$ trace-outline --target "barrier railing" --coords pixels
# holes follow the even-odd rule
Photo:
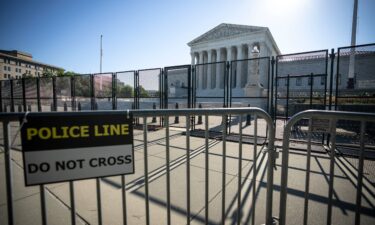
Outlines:
[[[165,175],[166,202],[161,204],[166,208],[166,224],[175,224],[171,213],[177,210],[172,206],[174,199],[170,196],[175,187],[171,185],[171,171],[184,164],[186,168],[185,175],[179,174],[184,177],[186,184],[186,204],[183,213],[186,219],[186,224],[197,218],[200,211],[205,211],[202,221],[206,224],[210,224],[212,219],[209,212],[212,199],[218,194],[209,193],[214,186],[209,182],[211,174],[210,167],[217,166],[218,161],[211,165],[212,158],[211,154],[221,157],[221,211],[220,224],[225,224],[231,207],[237,207],[233,216],[234,223],[238,224],[242,223],[244,214],[249,214],[247,219],[252,218],[252,224],[255,224],[256,204],[260,203],[256,195],[260,188],[256,184],[258,172],[262,169],[267,170],[265,209],[265,218],[260,220],[269,224],[273,224],[272,220],[274,149],[274,128],[272,119],[264,110],[257,108],[213,108],[210,109],[149,110],[113,111],[60,112],[20,113],[0,113],[0,120],[3,126],[4,147],[7,202],[8,224],[14,224],[14,194],[12,166],[12,156],[14,137],[12,133],[10,123],[22,121],[20,125],[27,120],[28,115],[36,114],[40,116],[53,114],[57,116],[67,114],[80,116],[85,115],[100,115],[104,113],[108,116],[119,115],[126,115],[131,112],[133,117],[141,119],[143,123],[143,138],[136,148],[143,151],[144,165],[139,164],[135,167],[143,167],[143,174],[130,182],[127,182],[125,175],[121,175],[121,181],[119,185],[121,189],[122,212],[123,224],[131,223],[128,204],[132,202],[126,197],[139,187],[144,186],[144,193],[137,195],[144,197],[145,216],[145,224],[149,225],[151,221],[151,204],[150,188],[151,182]],[[238,182],[230,207],[227,207],[229,194],[225,191],[234,191],[226,186],[230,183],[227,179],[228,168],[227,164],[229,159],[233,160],[233,150],[233,144],[228,150],[227,145],[227,123],[222,123],[222,138],[210,138],[209,128],[209,121],[212,116],[222,116],[221,121],[227,121],[228,115],[239,115],[239,130],[238,151],[237,155],[238,169],[233,179],[237,178]],[[148,128],[148,117],[164,117],[165,129],[160,132],[166,135],[159,140],[165,141],[165,163],[158,168],[151,171],[149,148],[154,141],[149,141]],[[193,193],[197,193],[202,190],[194,189],[192,185],[192,159],[198,156],[204,156],[204,164],[200,167],[204,168],[204,204],[201,210],[192,212],[192,198],[196,199]],[[177,159],[171,156],[171,150],[169,117],[185,117],[187,122],[183,134],[185,138],[185,148],[179,146],[180,151],[185,149],[186,153]],[[204,145],[200,148],[193,150],[191,136],[189,119],[193,116],[203,116],[205,123],[205,131]],[[241,195],[245,188],[246,179],[243,175],[243,160],[250,161],[252,156],[253,164],[251,168],[253,175],[249,189],[253,189],[251,212],[243,212],[248,195]],[[261,153],[257,148],[257,127],[258,119],[263,119],[268,126],[267,145]],[[254,132],[254,145],[245,145],[242,141],[242,131],[246,122],[244,118],[249,115],[253,116]],[[103,198],[101,188],[104,178],[96,178],[97,224],[103,224],[102,210],[103,206]],[[76,224],[76,204],[74,186],[76,182],[70,181],[69,185],[70,199],[69,208],[71,215],[71,224]],[[46,199],[46,189],[45,185],[40,185],[41,217],[42,224],[47,224],[48,220],[46,210],[48,206]],[[258,167],[262,162],[256,160],[262,152],[266,152],[267,163]],[[223,145],[214,153],[209,151],[213,147],[212,140]],[[244,155],[249,153],[245,148],[253,151],[253,155],[245,159]]]
[[[314,171],[311,171],[312,145],[311,140],[314,132],[324,133],[328,133],[329,143],[327,147],[327,151],[329,155],[329,177],[327,177],[324,170],[320,175],[325,177],[328,187],[328,195],[326,200],[328,208],[327,213],[326,224],[331,224],[333,211],[332,208],[334,201],[338,201],[337,190],[334,189],[335,167],[337,163],[337,128],[340,128],[339,121],[348,121],[360,123],[359,136],[359,141],[351,146],[357,152],[359,160],[356,183],[353,184],[356,190],[356,197],[354,209],[355,213],[355,224],[360,224],[361,206],[364,172],[364,164],[366,143],[366,139],[371,139],[371,131],[365,127],[370,123],[375,122],[375,113],[359,113],[338,111],[308,110],[294,115],[287,123],[284,129],[283,139],[282,154],[281,190],[280,197],[280,204],[279,213],[280,225],[290,224],[290,221],[286,224],[287,206],[288,208],[287,199],[288,193],[292,192],[288,186],[288,179],[289,157],[290,153],[289,149],[290,143],[290,139],[293,127],[301,120],[308,120],[307,132],[307,145],[306,164],[305,187],[303,209],[303,224],[308,224],[309,208],[309,200],[315,195],[315,200],[319,197],[320,200],[327,197],[320,195],[310,194],[310,174]],[[341,132],[349,133],[353,131],[341,129]],[[324,218],[323,213],[318,216]],[[293,203],[294,209],[296,209],[296,205]],[[294,177],[293,182],[298,178]],[[318,188],[321,194],[322,190]],[[292,218],[295,222],[296,218]],[[322,183],[317,186],[322,186]],[[332,198],[335,194],[335,199]]]

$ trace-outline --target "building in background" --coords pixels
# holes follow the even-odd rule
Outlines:
[[[27,76],[33,77],[42,76],[45,72],[51,73],[56,75],[58,70],[63,70],[63,68],[35,61],[30,53],[23,52],[16,50],[9,51],[5,50],[0,50],[0,80],[11,79],[18,79]]]

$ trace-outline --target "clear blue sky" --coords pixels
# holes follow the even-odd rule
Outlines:
[[[103,71],[114,71],[151,68],[191,63],[189,49],[186,43],[221,23],[231,23],[269,27],[282,53],[292,53],[302,51],[316,50],[350,45],[353,0],[207,0],[148,0],[39,0],[0,0],[0,49],[10,50],[15,49],[31,53],[35,60],[62,67],[67,70],[83,73],[94,73],[99,71],[99,57],[100,37],[103,33]],[[359,0],[357,44],[375,43],[375,0]]]

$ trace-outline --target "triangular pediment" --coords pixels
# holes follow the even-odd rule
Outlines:
[[[200,36],[188,43],[189,46],[191,46],[199,43],[211,41],[218,40],[225,38],[241,35],[246,33],[250,33],[265,30],[268,28],[264,27],[250,26],[244,25],[228,24],[224,23],[219,25]]]

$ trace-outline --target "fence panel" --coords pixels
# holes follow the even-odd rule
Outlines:
[[[39,88],[40,92],[39,95],[41,107],[41,111],[43,112],[54,111],[55,108],[54,103],[53,83],[53,78],[51,77],[40,77],[34,79],[39,79]]]
[[[371,44],[367,45],[363,45],[339,48],[337,56],[337,72],[335,75],[334,84],[336,100],[335,101],[335,109],[338,110],[364,112],[368,112],[372,113],[375,112],[375,44]]]
[[[290,119],[284,128],[282,159],[280,203],[280,224],[371,224],[375,223],[374,211],[375,207],[373,199],[375,175],[373,170],[374,166],[374,133],[367,129],[369,124],[375,122],[375,114],[334,111],[309,110],[297,114]],[[339,123],[344,120],[361,124],[356,135],[357,142],[350,145],[353,154],[349,158],[338,151],[339,140],[343,139],[342,134],[351,134],[353,130],[345,130],[338,127]],[[308,140],[305,144],[306,154],[292,150],[291,139],[297,125],[305,134]],[[330,134],[330,142],[326,147],[325,154],[316,153],[313,142],[317,134],[326,133]],[[303,126],[299,125],[299,121],[305,121]]]
[[[93,110],[93,97],[92,76],[87,74],[88,75],[75,75],[73,81],[74,79],[74,86],[73,84],[74,90],[74,102],[75,110],[81,111],[82,110]]]
[[[94,96],[95,100],[94,107],[95,110],[109,110],[114,109],[113,96],[114,89],[113,82],[113,74],[111,73],[104,73],[100,74],[93,74],[93,80]]]
[[[165,67],[164,70],[164,94],[163,101],[164,105],[163,108],[168,109],[174,109],[177,107],[180,109],[192,108],[192,88],[191,69],[191,65],[181,65],[183,66]],[[181,127],[182,124],[186,124],[184,120],[186,118],[182,118],[181,117],[182,121],[177,123],[171,117],[169,122],[170,126]],[[192,124],[195,118],[190,118]]]
[[[326,95],[327,91],[328,61],[328,50],[317,51],[283,55],[276,56],[276,73],[275,96],[276,100],[275,111],[275,118],[279,118],[286,119],[295,114],[301,111],[309,109],[325,109],[327,96]]]
[[[116,105],[118,110],[134,109],[136,108],[135,93],[136,82],[135,77],[135,71],[126,71],[124,72],[117,72],[116,75]]]
[[[25,89],[25,98],[27,109],[27,111],[36,112],[38,111],[38,101],[39,103],[38,96],[39,96],[38,91],[38,78],[22,78],[24,79]]]
[[[56,110],[59,111],[73,111],[73,100],[72,89],[73,91],[72,84],[72,79],[74,79],[70,76],[60,76],[55,78],[55,85],[56,103],[57,107]]]
[[[11,112],[13,102],[12,100],[11,82],[13,81],[9,80],[2,80],[1,83],[1,88],[2,106],[2,111],[5,112]]]
[[[227,66],[226,62],[215,62],[217,63],[199,64],[195,65],[193,71],[192,82],[193,94],[192,92],[193,108],[214,108],[227,107],[228,105],[227,95],[228,91],[227,72]],[[211,130],[220,133],[222,130],[223,121],[221,116],[217,116],[217,117],[210,119],[209,127],[217,127]],[[205,128],[205,120],[201,117],[197,117],[199,118],[194,118],[195,122],[193,128],[198,130],[195,132],[199,132]]]
[[[135,174],[124,176],[106,177],[96,180],[77,181],[55,185],[43,185],[39,187],[42,219],[49,224],[54,224],[55,220],[71,219],[73,224],[79,222],[90,224],[116,224],[120,223],[131,224],[163,224],[217,224],[221,223],[246,224],[251,220],[255,224],[272,223],[272,196],[273,176],[274,132],[271,117],[261,109],[253,108],[235,108],[229,109],[218,108],[214,109],[154,110],[142,110],[130,111],[133,117],[144,121],[142,130],[134,130]],[[0,120],[3,124],[3,131],[6,160],[5,168],[7,189],[7,201],[8,217],[2,217],[1,220],[12,225],[14,221],[27,221],[29,214],[19,213],[29,209],[38,210],[35,203],[17,204],[13,204],[15,191],[24,192],[22,172],[12,173],[11,168],[20,169],[12,164],[15,153],[11,145],[13,139],[20,140],[11,131],[10,122],[20,122],[27,115],[22,113],[0,115]],[[212,116],[224,116],[230,115],[242,115],[241,120],[249,113],[255,118],[264,118],[269,126],[268,144],[263,146],[253,145],[243,142],[241,136],[237,142],[227,140],[227,129],[223,125],[223,134],[218,138],[210,137],[208,124]],[[185,128],[177,132],[168,127],[169,118],[176,116],[188,118],[195,116],[203,116],[206,123],[205,138],[196,138],[190,135],[190,123],[185,124]],[[149,131],[147,119],[154,116],[163,117],[167,127],[158,131]],[[56,201],[64,214],[46,213],[55,207]],[[127,111],[106,111],[104,115],[127,115]],[[99,112],[69,112],[78,116],[94,114]],[[37,116],[49,115],[51,113],[43,112]],[[33,197],[38,197],[37,188]],[[40,217],[32,220],[39,221]],[[242,134],[241,127],[238,132]],[[263,151],[267,147],[269,151]],[[97,203],[97,208],[93,207]]]
[[[161,85],[162,71],[159,67],[154,69],[150,69],[138,70],[137,88],[138,92],[137,93],[137,98],[139,109],[161,109],[162,105],[161,96],[162,98]],[[156,118],[150,118],[149,123],[154,124],[161,124],[161,117]]]

